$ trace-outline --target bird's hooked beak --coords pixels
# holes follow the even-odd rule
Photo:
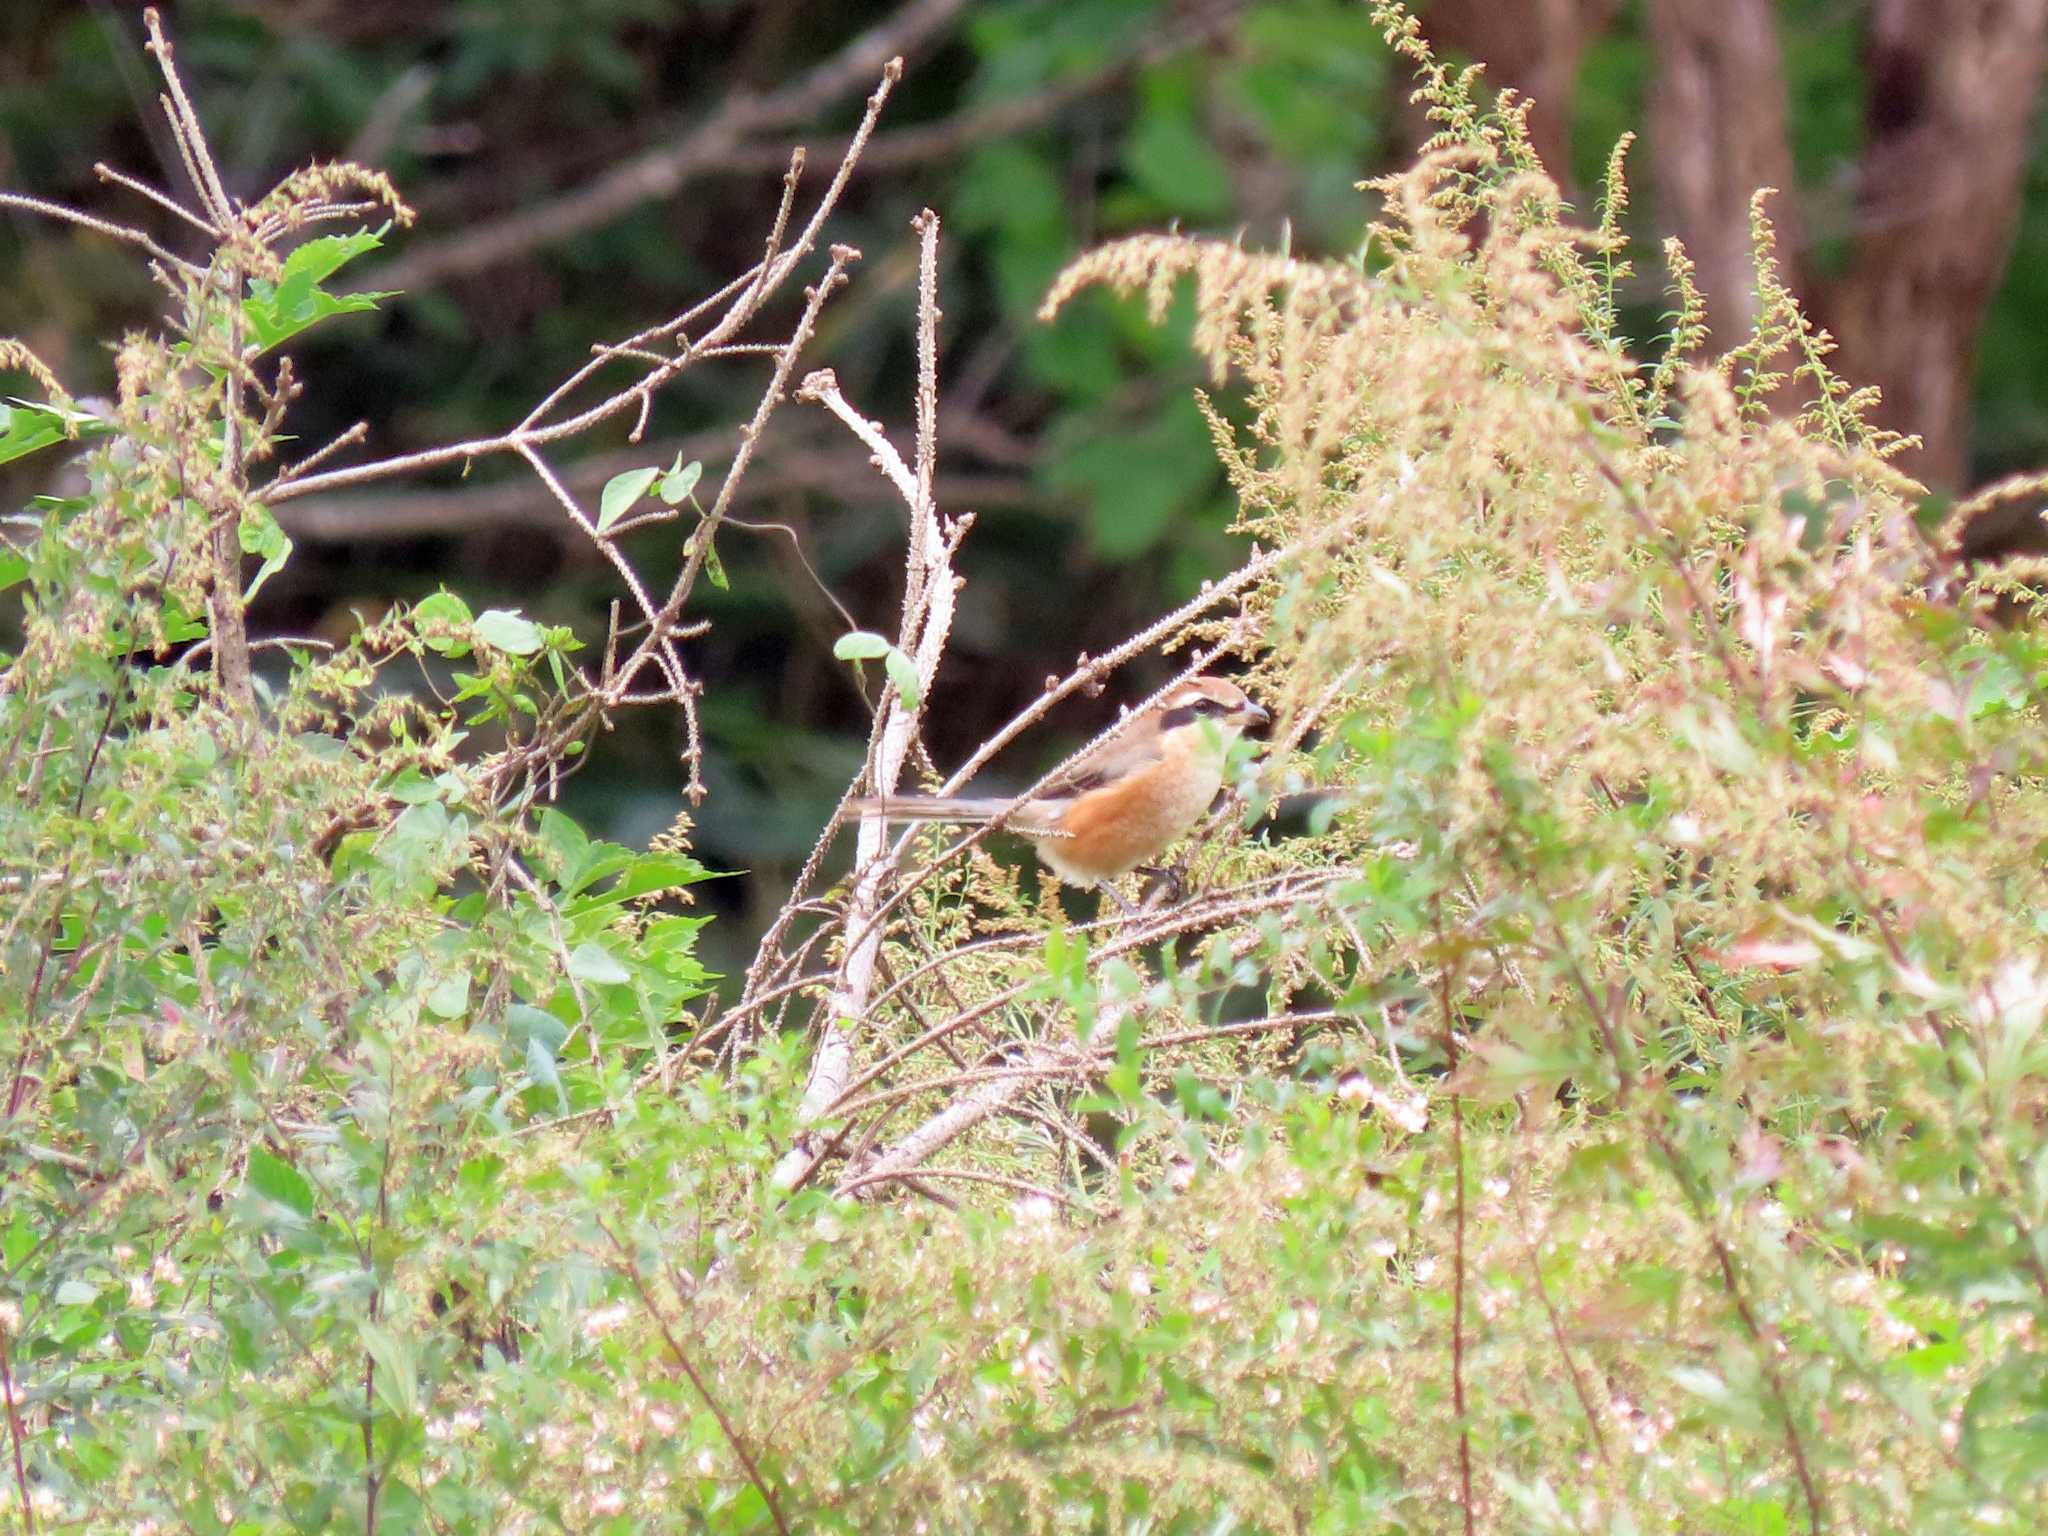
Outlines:
[[[1268,710],[1255,702],[1247,699],[1245,705],[1244,713],[1245,729],[1250,730],[1262,729],[1271,724],[1271,716]]]

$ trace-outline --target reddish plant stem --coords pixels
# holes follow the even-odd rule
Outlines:
[[[25,1532],[32,1536],[35,1529],[32,1504],[26,1477],[22,1446],[23,1431],[15,1395],[7,1333],[4,1326],[0,1324],[0,1401],[4,1401],[9,1431],[14,1475],[21,1506]]]

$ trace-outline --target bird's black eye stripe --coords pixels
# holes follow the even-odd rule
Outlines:
[[[1161,729],[1169,731],[1192,723],[1200,717],[1221,715],[1228,712],[1228,707],[1217,700],[1204,696],[1166,710],[1161,718]]]

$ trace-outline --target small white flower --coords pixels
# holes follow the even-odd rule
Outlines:
[[[623,1494],[618,1488],[606,1488],[593,1497],[591,1507],[594,1514],[606,1517],[617,1515],[623,1511],[625,1504]]]
[[[1013,1203],[1013,1211],[1021,1225],[1042,1226],[1051,1224],[1054,1213],[1054,1203],[1048,1196],[1033,1194],[1021,1198]]]
[[[1972,999],[1970,1009],[1977,1022],[1987,1025],[2002,1022],[2015,1029],[2030,1030],[2037,1028],[2048,1005],[2048,979],[2043,978],[2031,957],[2009,959],[2000,966],[1991,979]]]
[[[1020,1355],[1018,1361],[1019,1373],[1035,1385],[1041,1385],[1052,1378],[1056,1363],[1050,1350],[1041,1341],[1033,1341]]]
[[[584,1335],[593,1341],[611,1333],[625,1321],[631,1313],[626,1303],[620,1302],[596,1310],[586,1315],[583,1326]]]

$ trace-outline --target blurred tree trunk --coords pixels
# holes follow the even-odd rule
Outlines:
[[[1452,49],[1484,62],[1494,83],[1512,87],[1531,100],[1530,129],[1534,146],[1552,176],[1565,185],[1571,171],[1569,119],[1579,65],[1587,44],[1607,26],[1620,7],[1621,0],[1455,0],[1436,0],[1423,15],[1426,32],[1436,47]]]
[[[1774,0],[1654,0],[1648,24],[1657,67],[1646,123],[1654,160],[1659,223],[1685,243],[1707,302],[1715,347],[1725,350],[1750,332],[1758,312],[1748,208],[1759,186],[1780,189],[1769,209],[1783,253],[1795,252],[1802,243]]]
[[[1864,49],[1869,82],[1868,141],[1857,176],[1855,255],[1848,275],[1818,296],[1817,312],[1840,342],[1839,366],[1849,378],[1877,383],[1883,391],[1882,425],[1923,436],[1926,447],[1906,466],[1930,484],[1958,488],[1967,479],[1970,395],[1979,327],[2006,266],[2017,220],[2048,31],[2048,0],[1874,0]]]
[[[1959,488],[1968,476],[1969,410],[1977,335],[2008,260],[2023,189],[2032,121],[2048,44],[2048,0],[1869,0],[1863,21],[1869,98],[1866,144],[1858,165],[1851,263],[1845,276],[1828,283],[1799,267],[1804,243],[1774,0],[1650,0],[1647,16],[1656,72],[1648,113],[1659,225],[1683,239],[1697,267],[1717,347],[1738,343],[1756,317],[1747,207],[1759,185],[1781,189],[1770,208],[1786,278],[1841,345],[1835,361],[1846,378],[1881,388],[1880,424],[1925,441],[1903,466],[1938,488]],[[1586,46],[1614,15],[1612,0],[1439,0],[1424,17],[1432,39],[1486,61],[1494,80],[1537,96],[1531,124],[1539,151],[1556,172],[1567,164],[1566,116],[1574,73]]]
[[[1834,362],[1846,378],[1880,387],[1879,424],[1924,440],[1902,465],[1931,485],[1954,490],[1968,480],[1969,410],[1977,334],[2007,262],[2018,213],[2048,25],[2048,0],[1873,0],[1866,18],[1867,142],[1857,167],[1851,269],[1832,283],[1800,270],[1801,232],[1798,205],[1787,195],[1772,206],[1787,278],[1840,345]],[[1755,186],[1794,189],[1784,81],[1771,0],[1654,0],[1650,15],[1659,76],[1651,114],[1663,222],[1684,240],[1697,265],[1719,345],[1732,344],[1756,317],[1748,254],[1747,203]]]

